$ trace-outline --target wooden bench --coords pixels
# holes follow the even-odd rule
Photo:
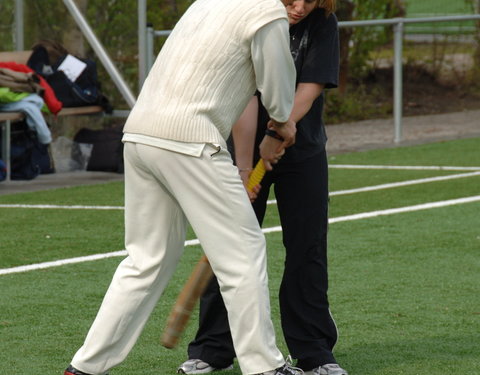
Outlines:
[[[2,154],[1,156],[7,167],[7,176],[6,180],[10,181],[10,136],[11,122],[22,120],[24,117],[23,113],[19,112],[0,112],[0,124],[2,139]],[[72,107],[64,107],[56,116],[69,116],[86,115],[103,113],[103,107],[96,105],[92,106]],[[14,51],[0,52],[0,62],[14,62],[26,65],[27,62],[32,52],[31,50],[27,51]]]

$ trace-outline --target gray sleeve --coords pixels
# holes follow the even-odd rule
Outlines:
[[[295,91],[295,82],[296,76],[294,63],[290,52],[289,43],[288,21],[285,19],[278,19],[267,24],[257,31],[252,41],[251,50],[252,57],[256,78],[256,82],[257,88],[261,93],[262,102],[268,113],[271,118],[278,122],[284,122],[288,120],[292,109]]]

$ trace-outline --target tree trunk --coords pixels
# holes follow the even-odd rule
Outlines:
[[[350,40],[354,29],[347,27],[349,28],[341,28],[339,33],[340,41],[340,60],[339,81],[339,85],[338,90],[341,95],[345,94],[347,87],[348,78],[349,74],[349,58]],[[351,21],[353,17],[353,12],[355,8],[355,4],[350,0],[340,0],[338,6],[336,14],[339,20],[344,21]]]
[[[480,64],[480,20],[476,20],[476,33],[475,38],[477,43],[476,48],[475,58],[476,60],[476,65],[479,66]],[[474,4],[474,10],[475,14],[480,14],[480,0],[477,0],[476,4]]]
[[[395,12],[395,16],[398,17],[405,17],[406,15],[406,7],[404,3],[404,0],[394,0],[394,6],[396,10]]]
[[[178,8],[176,0],[168,0],[168,2],[171,8],[173,14],[178,14]]]
[[[85,40],[81,31],[76,24],[76,23],[70,13],[66,10],[67,15],[66,18],[67,20],[66,25],[65,32],[63,36],[63,44],[68,51],[72,54],[81,57],[85,57]],[[87,10],[88,0],[74,0],[78,8],[83,15],[85,15]]]

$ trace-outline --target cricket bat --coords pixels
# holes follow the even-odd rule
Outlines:
[[[176,346],[188,322],[197,302],[213,276],[213,272],[206,256],[204,254],[194,268],[190,276],[179,295],[169,315],[161,340],[162,346],[171,349]],[[266,172],[263,161],[260,159],[256,165],[249,178],[247,185],[247,189],[251,191],[253,187],[260,183]]]

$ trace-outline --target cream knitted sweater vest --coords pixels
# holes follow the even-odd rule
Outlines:
[[[162,49],[144,84],[138,99],[125,125],[124,132],[148,135],[161,138],[186,142],[219,143],[230,135],[231,128],[242,112],[255,90],[255,77],[251,60],[250,46],[255,32],[263,26],[279,18],[286,18],[286,9],[279,0],[196,0],[177,24]]]

